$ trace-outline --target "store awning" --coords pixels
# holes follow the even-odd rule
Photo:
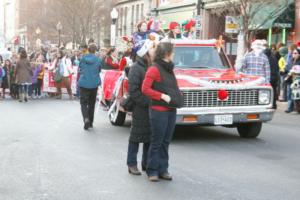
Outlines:
[[[290,16],[292,15],[293,11],[291,11],[294,5],[294,0],[277,0],[272,3],[273,4],[267,5],[262,5],[260,4],[252,5],[252,9],[253,17],[251,21],[250,22],[249,29],[251,30],[258,29],[263,30],[275,27],[289,28],[293,28],[294,24],[293,22],[294,18]]]

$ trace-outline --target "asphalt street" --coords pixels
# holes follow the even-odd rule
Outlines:
[[[154,200],[245,200],[300,200],[300,115],[295,113],[289,114],[283,113],[284,105],[281,106],[275,115],[274,120],[264,125],[261,135],[256,140],[242,139],[238,136],[236,129],[232,129],[220,127],[177,127],[173,141],[170,147],[170,172],[175,179],[171,182],[163,181],[152,183],[148,181],[146,175],[137,177],[128,174],[126,163],[127,146],[130,126],[128,122],[124,127],[113,127],[108,120],[107,113],[101,110],[97,112],[93,130],[87,132],[83,130],[83,125],[78,101],[58,100],[34,100],[25,104],[10,100],[0,100],[0,200]]]

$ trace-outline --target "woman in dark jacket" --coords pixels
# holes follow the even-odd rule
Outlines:
[[[130,98],[134,101],[134,105],[132,116],[132,122],[129,141],[127,158],[127,162],[129,173],[136,175],[142,175],[137,166],[137,155],[139,147],[139,143],[143,143],[142,168],[143,171],[146,170],[148,149],[149,149],[150,137],[151,133],[149,117],[149,105],[150,101],[149,98],[142,94],[141,88],[147,69],[151,64],[151,59],[154,54],[153,46],[153,42],[147,39],[144,44],[141,48],[137,53],[136,61],[130,70],[129,75],[129,92]]]
[[[176,121],[176,108],[181,107],[183,102],[181,93],[180,93],[175,75],[173,71],[174,65],[172,61],[174,56],[172,43],[167,42],[163,42],[158,45],[155,55],[154,65],[147,70],[144,81],[143,80],[142,92],[151,99],[150,119],[151,129],[151,138],[148,157],[147,170],[148,179],[151,181],[158,181],[160,178],[166,180],[172,180],[172,176],[168,173],[169,145],[172,139]]]
[[[16,66],[16,81],[19,86],[19,93],[20,97],[19,101],[21,102],[24,100],[26,103],[28,99],[28,86],[31,85],[32,79],[32,69],[29,61],[27,57],[27,54],[25,50],[21,50],[20,54],[20,58],[17,63]]]

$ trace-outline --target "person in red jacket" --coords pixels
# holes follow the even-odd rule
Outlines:
[[[148,154],[147,168],[146,172],[150,181],[158,181],[160,178],[166,180],[172,180],[172,176],[168,173],[169,159],[169,152],[168,154],[169,145],[172,139],[176,121],[176,108],[182,107],[183,99],[178,87],[175,75],[173,71],[174,65],[172,61],[174,56],[173,45],[169,42],[161,42],[158,46],[155,54],[154,65],[147,70],[144,81],[143,80],[142,90],[143,94],[147,96],[151,99],[150,117],[151,131],[151,137],[150,146]]]
[[[108,50],[105,60],[106,67],[109,69],[119,69],[119,62],[117,58],[117,52],[116,48],[112,48]]]

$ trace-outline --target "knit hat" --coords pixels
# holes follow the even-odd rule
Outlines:
[[[288,48],[286,47],[281,47],[279,50],[279,52],[280,56],[284,57],[285,56],[288,54]]]
[[[147,24],[148,31],[149,30],[150,30],[152,25],[154,21],[154,19],[150,19]]]
[[[266,48],[264,44],[264,40],[254,40],[252,43],[251,48],[254,50],[265,50]]]
[[[177,27],[179,27],[179,24],[176,22],[171,22],[169,25],[169,29],[172,30],[173,30]]]
[[[191,19],[185,26],[185,30],[187,30],[195,26],[196,25],[196,21],[193,19]]]
[[[137,52],[137,55],[141,57],[142,57],[147,54],[148,51],[153,48],[154,44],[154,42],[148,39],[146,40],[145,40],[143,45],[141,47]]]

